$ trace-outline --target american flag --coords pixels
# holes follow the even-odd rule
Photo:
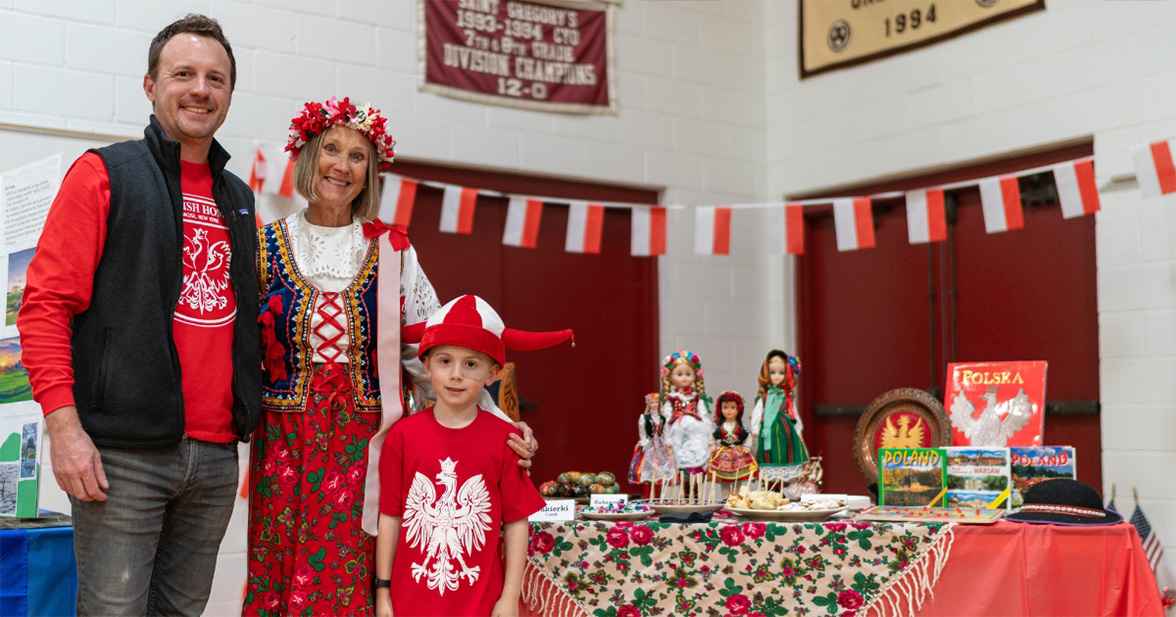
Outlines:
[[[1156,571],[1159,563],[1163,556],[1163,545],[1137,503],[1129,522],[1135,527],[1141,540],[1150,565],[1153,571]]]

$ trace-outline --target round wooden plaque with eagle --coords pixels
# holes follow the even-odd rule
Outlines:
[[[943,406],[935,397],[925,391],[915,388],[899,388],[884,393],[871,402],[859,419],[854,436],[854,452],[856,461],[863,476],[870,482],[878,482],[877,452],[879,448],[931,448],[951,445],[951,424]]]

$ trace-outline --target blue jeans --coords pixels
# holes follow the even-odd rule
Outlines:
[[[233,509],[238,480],[238,445],[203,442],[185,438],[176,445],[147,449],[98,448],[109,485],[106,502],[84,502],[71,497],[79,585],[77,615],[201,615],[209,598],[219,548]]]

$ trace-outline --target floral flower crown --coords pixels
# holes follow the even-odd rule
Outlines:
[[[694,370],[697,377],[702,375],[703,371],[700,359],[698,355],[688,351],[677,351],[665,357],[662,363],[662,374],[667,376],[672,366],[680,362],[685,362],[691,365]]]
[[[386,133],[386,118],[380,115],[380,110],[372,108],[368,103],[358,108],[350,103],[349,98],[345,98],[340,102],[333,97],[324,103],[308,102],[304,105],[304,109],[291,121],[286,149],[294,159],[309,140],[334,125],[339,124],[358,130],[375,146],[380,172],[390,172],[394,156],[394,148],[396,141]]]

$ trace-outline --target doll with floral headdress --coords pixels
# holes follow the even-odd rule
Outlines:
[[[773,465],[804,463],[809,457],[801,434],[803,426],[795,405],[795,388],[801,369],[799,359],[779,350],[771,350],[764,361],[758,379],[759,387],[752,416],[751,429],[756,452],[756,458],[759,463]]]
[[[714,424],[708,408],[710,401],[705,392],[701,362],[696,354],[686,351],[677,351],[663,359],[661,370],[662,382],[662,414],[666,419],[665,437],[670,445],[677,469],[687,473],[702,473],[708,465],[710,437],[714,430]]]
[[[677,472],[672,451],[665,439],[664,432],[666,422],[659,409],[660,395],[655,392],[645,395],[645,409],[638,419],[639,441],[635,447],[629,473],[629,481],[633,483],[651,483],[666,480]]]
[[[712,434],[708,471],[718,482],[733,483],[749,478],[758,468],[753,452],[743,444],[750,438],[750,432],[743,426],[744,401],[741,395],[734,391],[724,391],[715,402],[716,410],[714,420],[716,427]]]

